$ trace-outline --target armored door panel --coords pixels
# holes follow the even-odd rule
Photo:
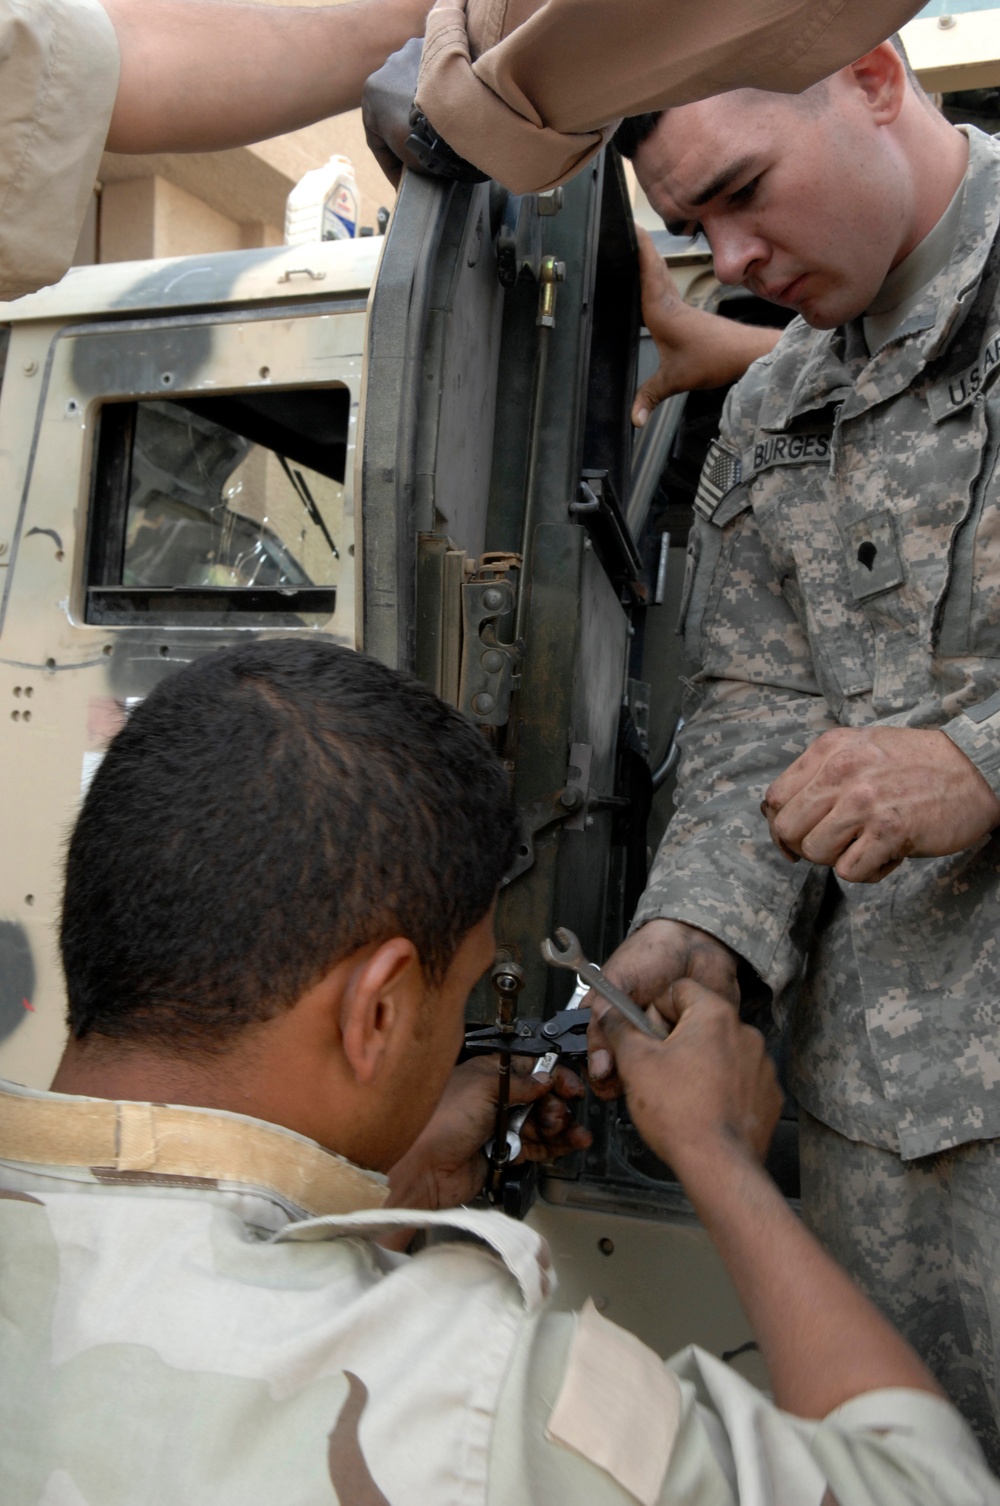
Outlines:
[[[628,467],[628,402],[632,391],[637,314],[634,237],[619,167],[600,162],[554,194],[514,199],[494,185],[448,185],[406,177],[374,287],[369,324],[361,472],[365,648],[391,663],[412,668],[483,728],[509,769],[522,820],[522,849],[499,899],[497,930],[501,954],[525,969],[524,1012],[551,1012],[572,982],[550,976],[541,961],[538,944],[558,924],[570,925],[598,956],[618,939],[607,934],[607,877],[611,863],[618,737],[629,652],[629,621],[639,560],[614,522]],[[472,1002],[473,1017],[490,1018],[496,1004],[486,984]]]
[[[55,950],[62,842],[103,749],[133,704],[162,677],[193,657],[251,633],[318,631],[355,644],[353,456],[364,344],[364,292],[333,305],[178,313],[139,319],[16,323],[11,342],[16,379],[5,382],[0,413],[0,491],[4,497],[5,567],[0,574],[0,700],[7,732],[0,745],[0,787],[9,795],[4,816],[5,861],[0,877],[0,1074],[34,1085],[47,1085],[63,1042],[63,988]]]

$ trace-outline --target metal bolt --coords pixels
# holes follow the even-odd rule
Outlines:
[[[494,709],[495,703],[494,697],[486,692],[482,692],[473,697],[472,702],[472,708],[478,715],[486,715]]]
[[[944,30],[951,29],[957,24],[955,15],[947,14],[938,17],[938,28]]]
[[[504,593],[497,587],[493,586],[486,589],[483,593],[482,599],[484,607],[490,610],[499,610],[504,604]]]
[[[503,668],[504,660],[503,654],[495,648],[486,650],[481,656],[480,665],[487,673],[497,673]]]
[[[583,797],[582,791],[578,788],[574,787],[567,787],[561,793],[559,799],[562,806],[566,809],[571,811],[576,809],[581,805]]]
[[[539,193],[537,197],[537,206],[539,215],[545,217],[554,216],[563,206],[563,190],[561,186],[556,188]]]
[[[23,363],[23,370],[26,376],[33,376],[38,370],[38,363],[33,359],[29,359]]]

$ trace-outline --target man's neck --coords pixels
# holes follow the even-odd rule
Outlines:
[[[906,123],[900,133],[900,146],[909,165],[913,183],[913,207],[890,268],[890,272],[904,261],[932,231],[949,207],[966,174],[969,158],[968,138],[936,111],[931,111],[914,94],[908,101]]]
[[[258,1116],[253,1097],[243,1083],[244,1074],[239,1061],[228,1052],[207,1056],[190,1057],[182,1053],[152,1050],[141,1045],[123,1044],[108,1038],[97,1040],[69,1041],[51,1085],[52,1091],[82,1096],[145,1102],[155,1102],[223,1109]]]
[[[893,268],[863,317],[864,336],[870,352],[874,354],[891,341],[919,304],[927,287],[952,259],[959,237],[965,193],[965,177],[941,217],[924,238],[905,259]]]

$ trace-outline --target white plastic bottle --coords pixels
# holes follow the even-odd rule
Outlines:
[[[359,194],[351,160],[343,155],[333,155],[326,164],[305,174],[287,197],[285,223],[285,244],[292,245],[322,240],[355,238],[358,226]]]

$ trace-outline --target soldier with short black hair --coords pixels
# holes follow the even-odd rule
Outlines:
[[[697,1347],[664,1361],[589,1305],[576,1317],[550,1309],[554,1279],[546,1244],[533,1229],[472,1203],[483,1184],[498,1079],[495,1059],[455,1066],[469,989],[494,958],[494,896],[518,837],[505,771],[479,731],[415,680],[309,635],[220,651],[169,675],[131,714],[96,773],[70,844],[62,928],[71,1038],[49,1093],[0,1084],[0,1497],[7,1506],[132,1506],[140,1502],[318,1506],[581,1506],[730,1506],[782,1499],[822,1506],[1000,1506],[1000,1494],[970,1433],[921,1362],[801,1226],[760,1164],[781,1103],[762,1038],[720,998],[691,982],[677,991],[674,1032],[663,1042],[609,1019],[636,1126],[680,1174],[733,1277],[771,1372],[773,1402]],[[512,1098],[541,1102],[540,1126],[523,1131],[535,1159],[589,1143],[565,1104],[583,1087],[559,1067],[551,1084],[516,1074]],[[403,1253],[415,1229],[432,1236],[416,1254]]]
[[[887,42],[797,100],[748,91],[667,112],[631,131],[636,174],[671,231],[707,235],[718,275],[800,315],[731,393],[697,493],[683,608],[686,649],[692,665],[676,806],[630,935],[607,968],[640,1002],[666,1001],[677,978],[694,977],[737,1001],[739,959],[771,990],[778,1017],[791,1019],[791,1085],[801,1105],[803,1207],[810,1224],[915,1344],[999,1464],[1000,1268],[996,1256],[1000,1202],[1000,644],[997,472],[1000,394],[1000,152],[995,139],[950,125],[909,78],[899,52]],[[606,1052],[591,1067],[607,1075]]]

